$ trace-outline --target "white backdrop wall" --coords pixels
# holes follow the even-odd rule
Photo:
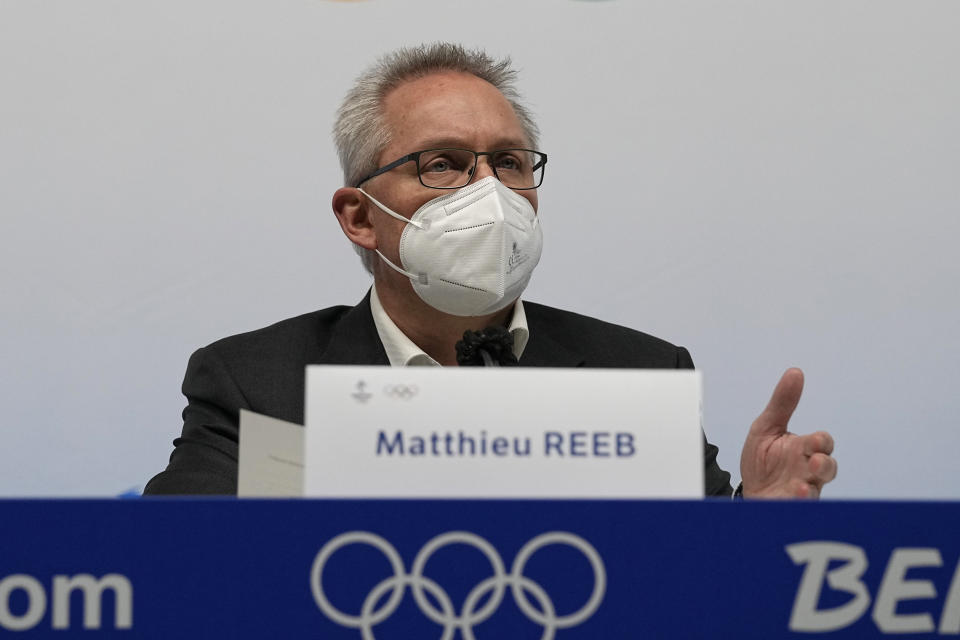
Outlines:
[[[111,495],[140,486],[163,466],[181,425],[179,384],[190,352],[214,339],[322,307],[359,301],[370,283],[330,212],[329,198],[341,182],[329,134],[336,106],[358,71],[394,46],[446,39],[512,56],[521,70],[521,85],[540,120],[550,161],[540,200],[546,251],[526,297],[637,328],[689,347],[705,376],[706,431],[735,477],[743,436],[784,368],[797,364],[807,372],[807,390],[792,424],[798,432],[828,427],[835,435],[841,470],[827,497],[957,497],[960,480],[957,384],[960,380],[960,268],[954,254],[960,223],[960,82],[960,4],[953,2],[832,1],[784,2],[489,0],[481,5],[421,0],[401,2],[247,1],[0,1],[0,302],[1,495]]]

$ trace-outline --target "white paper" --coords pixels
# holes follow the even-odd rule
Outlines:
[[[401,368],[315,365],[307,368],[306,412],[305,495],[313,497],[590,498],[698,498],[703,496],[703,449],[700,418],[701,378],[696,370],[667,370],[504,368]]]
[[[298,497],[303,495],[304,428],[299,425],[241,409],[240,416],[238,478],[238,497],[270,496],[275,497]]]

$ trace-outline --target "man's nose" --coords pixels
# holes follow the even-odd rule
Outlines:
[[[478,180],[491,176],[495,176],[490,160],[489,156],[480,156],[477,161],[477,164],[475,168],[474,173],[471,177],[471,181]]]

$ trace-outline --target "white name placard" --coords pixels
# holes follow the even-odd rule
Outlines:
[[[701,431],[701,376],[690,370],[567,369],[524,368],[406,368],[315,365],[307,368],[304,488],[307,497],[608,498],[697,498],[703,496],[703,445]]]

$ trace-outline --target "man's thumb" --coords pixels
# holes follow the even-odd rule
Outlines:
[[[797,368],[790,368],[784,373],[776,387],[766,408],[754,422],[751,428],[751,435],[779,435],[786,432],[789,420],[798,404],[802,393],[804,382],[803,372]]]

